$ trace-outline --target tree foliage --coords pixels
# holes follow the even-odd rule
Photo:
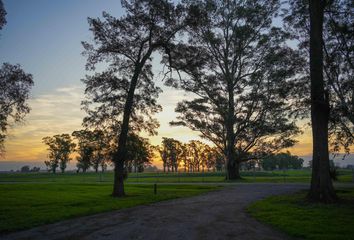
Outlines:
[[[6,137],[7,130],[12,123],[20,122],[24,117],[30,111],[30,107],[28,106],[27,101],[29,97],[29,93],[33,83],[32,75],[24,72],[19,65],[12,65],[8,63],[4,63],[0,69],[0,136],[1,154],[3,151],[3,144]]]
[[[294,144],[293,135],[299,133],[295,123],[289,118],[289,114],[295,109],[289,104],[295,76],[300,72],[302,65],[302,60],[296,51],[287,46],[286,42],[289,36],[279,28],[273,26],[272,21],[278,12],[280,4],[278,0],[267,0],[263,1],[192,1],[189,8],[190,19],[199,19],[198,24],[190,25],[188,33],[188,42],[178,44],[171,50],[170,57],[172,61],[170,67],[182,74],[178,77],[170,78],[166,84],[195,94],[194,100],[185,100],[179,103],[175,111],[179,113],[178,120],[171,125],[181,125],[200,132],[202,137],[212,141],[228,159],[228,178],[239,178],[238,168],[240,162],[258,158]]]
[[[285,153],[281,153],[266,157],[259,162],[264,170],[287,169],[301,169],[303,166],[304,159],[297,157],[299,156],[292,155],[288,152]]]
[[[122,7],[126,10],[126,14],[120,18],[115,18],[104,11],[102,19],[88,18],[90,29],[94,36],[93,43],[83,42],[87,59],[87,70],[94,70],[97,64],[104,62],[108,64],[107,70],[87,77],[83,81],[86,85],[85,93],[88,99],[82,103],[88,114],[84,121],[88,125],[104,127],[116,130],[118,140],[117,151],[113,158],[115,165],[115,176],[113,196],[124,196],[123,178],[124,174],[124,163],[126,159],[128,131],[137,133],[142,130],[154,135],[158,122],[151,116],[162,108],[155,102],[160,90],[153,82],[152,64],[152,54],[159,51],[164,52],[169,42],[173,40],[176,34],[181,28],[181,21],[183,12],[181,7],[175,7],[172,2],[161,0],[134,0],[128,1],[122,0]]]
[[[32,75],[26,73],[21,69],[20,65],[12,65],[8,63],[3,63],[0,69],[0,155],[4,154],[4,143],[7,133],[9,126],[13,123],[20,122],[24,117],[30,110],[27,102],[29,95],[30,90],[34,83],[33,82]],[[3,4],[2,0],[0,0],[0,31],[6,23],[6,11]]]
[[[54,173],[56,173],[56,169],[60,166],[61,172],[64,172],[67,166],[67,163],[71,160],[70,155],[75,149],[76,144],[74,143],[73,142],[71,136],[68,134],[61,134],[59,135],[55,135],[51,137],[47,136],[42,139],[44,144],[48,146],[47,150],[49,151],[48,156],[49,160],[45,161],[45,163],[48,169],[49,169]]]
[[[335,0],[331,1],[326,1],[323,20],[323,43],[324,59],[323,57],[325,90],[328,92],[330,107],[329,126],[330,142],[335,153],[344,150],[349,154],[350,146],[354,144],[353,131],[354,133],[354,81],[353,76],[354,66],[353,62],[354,56],[354,6],[351,0]],[[303,0],[299,1],[288,1],[291,9],[284,11],[284,21],[288,29],[292,31],[294,38],[298,40],[300,50],[302,50],[302,54],[308,56],[309,50],[310,23],[309,20],[308,1]],[[304,73],[309,75],[309,69]],[[305,92],[309,92],[308,88]]]
[[[130,134],[128,135],[127,144],[127,154],[125,164],[125,169],[129,172],[143,172],[145,167],[151,164],[153,155],[153,149],[149,142],[149,140],[145,138],[143,138],[135,134]]]
[[[210,147],[209,145],[197,140],[192,140],[187,143],[183,143],[179,141],[172,138],[168,138],[164,137],[161,146],[157,146],[156,148],[160,155],[163,165],[164,172],[178,172],[179,167],[183,167],[184,172],[192,172],[206,171],[214,170],[221,171],[225,164],[224,157],[216,147]]]

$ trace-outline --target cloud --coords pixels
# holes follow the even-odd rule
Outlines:
[[[83,87],[79,86],[69,86],[71,87],[59,88],[52,92],[40,95],[34,98],[29,100],[29,104],[32,110],[25,119],[25,122],[10,129],[8,138],[5,145],[6,151],[5,159],[10,160],[42,160],[46,158],[46,148],[42,142],[42,137],[63,133],[70,133],[75,130],[81,128],[82,119],[85,114],[81,109],[80,103],[84,96],[83,93]]]

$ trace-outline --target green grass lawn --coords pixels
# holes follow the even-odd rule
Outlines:
[[[2,183],[0,186],[0,233],[8,232],[32,227],[44,224],[56,222],[62,220],[106,211],[132,207],[138,205],[146,204],[169,199],[192,196],[220,188],[216,186],[176,185],[158,185],[157,196],[153,192],[153,185],[126,185],[126,189],[127,197],[116,199],[110,196],[112,185],[105,183],[87,183],[83,184],[53,183],[22,183],[8,184]]]
[[[354,189],[341,189],[337,193],[341,200],[336,204],[330,205],[316,204],[312,204],[305,201],[306,192],[302,192],[290,195],[276,196],[269,197],[265,199],[252,204],[248,208],[249,213],[257,219],[293,236],[305,239],[318,240],[354,240]]]
[[[102,182],[113,183],[113,172],[106,172],[102,174],[93,172],[83,173],[68,172],[63,174],[59,173],[55,174],[47,173],[29,173],[25,174],[19,173],[4,173],[0,174],[0,182],[45,182],[68,183],[93,183]],[[167,173],[159,172],[157,173],[130,173],[127,180],[128,183],[162,183],[213,182],[225,182],[225,173],[221,172],[188,173]],[[243,178],[242,182],[270,182],[274,183],[289,182],[301,182],[308,183],[310,182],[311,170],[307,169],[302,170],[272,171],[258,171],[254,172],[250,171],[244,171],[240,173]],[[352,182],[352,174],[351,170],[339,170],[339,182]]]

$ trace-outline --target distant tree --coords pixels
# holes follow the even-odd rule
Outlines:
[[[89,18],[90,29],[94,36],[94,44],[83,42],[87,59],[87,70],[94,70],[97,64],[103,62],[109,64],[106,71],[87,77],[83,81],[86,85],[86,91],[87,100],[83,103],[88,114],[85,120],[86,124],[99,126],[106,125],[114,125],[117,130],[116,134],[118,148],[113,157],[115,168],[114,186],[112,196],[117,197],[124,196],[124,163],[126,159],[126,145],[129,132],[138,132],[143,130],[155,135],[155,130],[158,125],[157,121],[150,116],[162,109],[156,102],[160,89],[154,85],[152,69],[152,54],[157,51],[164,52],[168,45],[174,38],[175,34],[182,28],[181,24],[183,12],[181,7],[176,7],[170,1],[160,0],[122,0],[122,6],[126,11],[126,15],[120,18],[115,18],[104,11],[103,16],[104,20]]]
[[[83,170],[81,171],[85,172],[89,169],[92,164],[93,158],[94,158],[95,144],[94,139],[95,141],[95,137],[92,131],[86,130],[73,131],[72,136],[77,139],[78,142],[76,151],[79,154],[76,159],[77,159],[77,165],[78,171]]]
[[[94,137],[94,144],[95,148],[93,156],[92,165],[96,172],[98,172],[98,167],[100,167],[102,172],[106,170],[108,165],[112,162],[112,157],[115,146],[114,141],[114,137],[112,137],[109,133],[109,132],[98,129],[97,129],[93,131]]]
[[[215,160],[215,167],[216,171],[223,171],[221,170],[225,169],[225,163],[226,165],[225,159],[225,155],[222,153],[221,153],[220,149],[216,148],[214,148]]]
[[[267,157],[261,160],[260,163],[263,169],[265,170],[286,169],[302,169],[304,160],[295,155],[291,155],[289,151],[285,153],[280,153],[273,155]]]
[[[59,166],[61,170],[62,174],[64,172],[67,166],[67,163],[71,160],[70,155],[75,149],[76,144],[72,142],[72,137],[68,134],[62,134],[58,135],[54,135],[53,137],[44,137],[42,142],[48,146],[49,155],[48,153],[49,160],[44,162],[46,165],[48,169],[49,169],[54,173],[56,173],[56,168]]]
[[[34,172],[39,172],[40,171],[40,167],[34,167],[29,171]]]
[[[150,164],[151,164],[153,154],[153,150],[152,147],[149,142],[147,138],[143,138],[135,134],[129,134],[127,141],[127,151],[126,156],[125,167],[128,171],[129,172],[142,172],[144,171],[144,167]]]
[[[16,123],[22,121],[25,115],[29,113],[30,109],[27,103],[29,96],[30,90],[34,83],[33,82],[32,75],[26,73],[21,69],[20,65],[12,65],[8,63],[3,63],[0,69],[0,155],[4,154],[4,143],[6,136],[7,131],[12,122]],[[0,31],[6,23],[6,18],[5,20],[6,12],[2,0],[0,0]]]
[[[27,164],[26,166],[21,167],[21,171],[22,173],[26,173],[30,172],[30,168]]]
[[[71,134],[79,141],[78,147],[79,147],[77,151],[79,152],[78,161],[78,168],[85,172],[91,165],[97,173],[100,166],[103,172],[106,167],[108,159],[110,159],[110,142],[109,138],[105,132],[97,129],[92,131],[87,129],[85,130],[75,131]]]
[[[263,169],[268,171],[277,169],[277,162],[275,158],[273,157],[275,156],[267,156],[267,157],[261,160],[261,166]]]
[[[227,179],[240,179],[239,166],[241,162],[260,158],[294,144],[293,136],[298,133],[298,129],[289,115],[294,110],[289,101],[293,87],[293,80],[297,73],[301,71],[302,63],[301,58],[296,51],[285,45],[289,36],[279,28],[273,27],[272,20],[278,13],[280,2],[276,0],[264,0],[262,1],[189,1],[190,18],[197,19],[198,24],[191,25],[188,30],[188,43],[181,43],[171,48],[169,66],[182,74],[173,76],[167,81],[167,85],[180,88],[197,96],[192,100],[186,100],[179,103],[175,111],[179,113],[178,121],[173,121],[172,125],[186,126],[201,133],[201,137],[205,138],[214,143],[226,157]]]
[[[157,172],[158,170],[158,168],[156,166],[152,165],[147,165],[146,167],[145,165],[145,170],[143,171],[148,172]]]
[[[168,164],[169,159],[168,155],[168,151],[165,145],[162,144],[162,146],[155,146],[155,150],[157,150],[157,152],[158,152],[161,159],[163,163],[163,172],[166,172],[166,170],[168,167],[169,162]]]
[[[162,144],[162,145],[159,149],[160,155],[162,160],[164,164],[164,172],[166,171],[166,167],[168,172],[172,171],[173,172],[178,172],[178,168],[184,156],[184,153],[185,149],[180,141],[170,138],[163,137]]]
[[[191,140],[188,144],[189,160],[190,170],[191,168],[192,172],[199,172],[203,162],[204,158],[204,149],[206,145],[200,141],[196,140]]]

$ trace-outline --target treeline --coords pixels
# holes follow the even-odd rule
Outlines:
[[[225,170],[225,165],[226,161],[225,156],[217,147],[213,147],[200,141],[194,140],[184,143],[172,138],[163,138],[162,144],[156,148],[158,150],[161,160],[163,163],[163,172],[176,172],[181,171],[188,172],[221,171]],[[301,169],[303,166],[304,160],[296,156],[290,154],[290,152],[285,153],[271,154],[261,159],[252,159],[241,164],[240,168],[244,170],[250,170],[257,168],[265,170],[286,169]]]
[[[286,169],[301,169],[303,166],[304,161],[303,159],[296,156],[292,155],[288,152],[284,153],[281,153],[267,157],[261,160],[260,163],[261,167],[265,170]]]
[[[63,173],[67,167],[68,162],[72,160],[71,155],[76,153],[77,167],[77,172],[85,172],[91,168],[97,173],[100,169],[103,173],[112,162],[112,159],[116,153],[117,144],[113,137],[107,132],[100,130],[86,130],[88,129],[75,131],[71,134],[60,134],[52,136],[43,137],[43,143],[47,145],[48,155],[49,160],[45,161],[45,165],[50,172],[56,173],[58,167]],[[127,146],[127,151],[126,155],[128,160],[125,163],[125,167],[126,172],[142,172],[146,166],[151,163],[153,155],[153,149],[148,140],[132,133],[128,135]]]
[[[163,138],[161,146],[158,146],[157,149],[160,155],[161,159],[163,163],[163,172],[177,172],[181,166],[184,172],[215,171],[221,171],[225,164],[225,159],[223,155],[216,147],[212,147],[200,141],[193,140],[188,143],[183,143],[179,141],[172,138]]]

